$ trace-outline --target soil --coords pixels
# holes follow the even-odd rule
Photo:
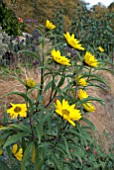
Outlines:
[[[110,146],[113,146],[114,144],[114,75],[106,71],[101,71],[101,73],[100,73],[104,78],[110,86],[111,88],[111,90],[106,89],[105,91],[101,90],[102,89],[90,88],[88,91],[88,93],[92,94],[92,96],[100,98],[104,100],[105,100],[106,109],[101,104],[97,102],[97,104],[95,101],[96,112],[92,113],[88,115],[89,120],[91,120],[95,126],[96,128],[96,133],[94,134],[97,138],[100,144],[106,150],[108,150]]]

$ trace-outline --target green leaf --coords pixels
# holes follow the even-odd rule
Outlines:
[[[114,71],[107,68],[97,68],[97,70],[106,70],[114,74]]]
[[[52,115],[53,114],[51,110],[50,112],[46,113],[45,117],[41,119],[43,120],[40,121],[40,125],[43,126],[44,125],[47,120],[48,122],[48,118],[49,120]]]
[[[109,87],[106,86],[106,88],[101,86],[102,85],[100,85],[93,83],[90,82],[88,86],[91,86],[98,87],[105,91],[109,89],[108,88],[110,89],[112,87],[107,86]]]
[[[88,80],[88,82],[95,81],[93,82],[99,81],[99,82],[104,84],[109,88],[111,87],[104,81],[100,79],[92,78]]]
[[[9,135],[10,137],[11,132],[9,131],[3,131],[5,132],[1,134],[0,139],[0,140],[5,139],[6,140]]]
[[[55,155],[53,157],[54,167],[55,165],[56,169],[60,170],[61,166],[60,168],[60,163],[58,159],[57,159]]]
[[[7,162],[6,164],[1,158],[0,161],[0,170],[12,170],[7,166]]]
[[[53,88],[57,85],[54,84],[58,81],[57,80],[53,80],[49,82],[46,86],[44,90],[44,94],[49,88]]]
[[[32,102],[30,98],[25,94],[22,92],[10,92],[8,93],[7,93],[4,95],[0,97],[1,98],[6,96],[9,95],[15,94],[21,96],[27,101],[29,101],[29,102],[32,107]]]
[[[36,89],[40,89],[40,84],[37,84],[37,85],[30,89],[28,93],[29,95]]]
[[[11,163],[13,157],[12,155],[11,148],[10,146],[9,146],[6,147],[7,154],[10,160]]]
[[[43,133],[43,126],[42,126],[39,124],[38,123],[35,127],[36,132],[36,136],[38,139],[38,144],[42,143],[41,142],[41,140]]]
[[[10,76],[12,77],[19,81],[19,82],[25,86],[27,84],[25,82],[20,79],[21,78],[14,76]]]
[[[78,154],[80,153],[75,153],[75,154],[82,165],[82,159],[80,155]]]
[[[13,124],[12,123],[9,127],[13,129],[17,129],[30,134],[31,132],[31,130],[29,126],[21,125],[17,124],[19,125]]]
[[[78,133],[76,130],[72,130],[71,129],[67,130],[66,134],[72,135],[71,134],[76,136],[76,138],[77,136],[79,140],[80,138],[80,140],[84,138],[83,134],[82,133]],[[75,143],[74,139],[70,139],[74,142]]]
[[[63,84],[65,80],[65,77],[61,77],[61,78],[57,86],[57,88],[61,87]]]
[[[98,75],[91,74],[85,73],[87,74],[83,74],[82,78],[85,77],[89,77],[89,80],[87,81],[98,81],[105,84],[108,88],[109,86],[107,82],[106,82],[104,78]]]
[[[5,140],[4,139],[0,139],[0,147],[2,147],[2,146],[5,142]]]
[[[22,161],[21,170],[25,170],[25,166],[28,158],[30,156],[30,152],[33,144],[33,142],[30,142],[27,146],[27,147],[24,153]]]
[[[65,137],[63,136],[62,135],[63,142],[64,140],[65,148],[65,149],[67,153],[69,158],[72,159],[71,154],[69,148],[68,143]]]
[[[81,119],[83,120],[88,124],[91,129],[95,130],[96,129],[94,125],[91,121],[84,117]]]
[[[39,153],[40,149],[36,144],[35,147],[35,156],[36,154],[35,159],[35,169],[37,170],[41,170],[44,163],[43,159],[42,158],[41,152],[40,151]]]
[[[5,148],[10,145],[17,142],[19,140],[24,136],[27,136],[26,133],[17,133],[19,134],[12,135],[8,137],[3,147],[4,148]]]
[[[98,98],[94,97],[96,98],[90,96],[87,98],[85,98],[79,101],[77,101],[77,106],[83,104],[84,104],[90,101],[97,101],[98,102],[106,108],[106,105],[103,103],[106,102],[102,99]]]
[[[7,124],[8,120],[8,115],[6,111],[7,109],[5,105],[4,107],[4,112],[3,125],[5,126]]]
[[[66,153],[65,148],[61,147],[60,146],[59,144],[56,148],[57,152],[58,152],[63,155],[66,156]]]

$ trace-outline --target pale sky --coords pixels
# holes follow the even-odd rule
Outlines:
[[[101,2],[103,5],[108,6],[113,2],[114,2],[114,0],[83,0],[86,2],[90,3],[92,6],[98,3],[99,2]]]

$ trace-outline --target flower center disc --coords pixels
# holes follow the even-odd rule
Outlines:
[[[14,111],[17,113],[21,111],[21,108],[19,107],[15,107]]]
[[[32,81],[31,83],[30,81],[28,84],[29,87],[32,87],[33,85]]]
[[[65,115],[69,116],[69,113],[71,113],[67,110],[62,110],[62,113]]]

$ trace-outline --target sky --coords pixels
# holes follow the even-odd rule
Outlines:
[[[108,6],[113,2],[114,2],[114,0],[83,0],[86,2],[90,3],[91,5],[92,6],[98,3],[99,2],[101,2],[103,5]]]

